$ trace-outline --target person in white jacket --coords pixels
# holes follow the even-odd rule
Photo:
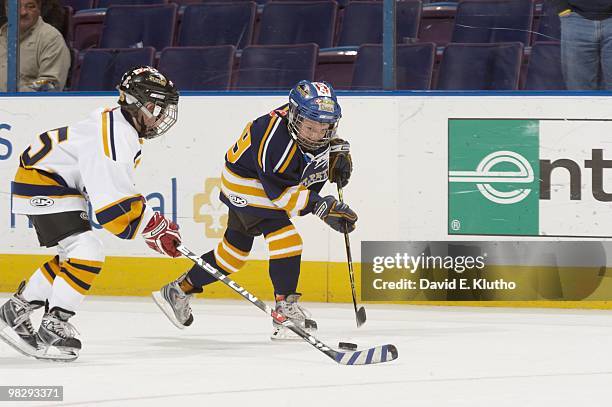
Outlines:
[[[150,207],[143,196],[135,188],[133,175],[140,162],[142,141],[161,136],[177,122],[179,93],[173,83],[156,69],[146,66],[132,69],[124,74],[118,87],[120,95],[117,107],[97,109],[88,118],[73,125],[42,132],[23,153],[11,188],[13,213],[27,215],[35,228],[40,245],[44,247],[57,247],[57,255],[38,268],[26,283],[22,282],[15,295],[0,308],[0,338],[27,355],[39,358],[70,360],[77,359],[81,343],[68,319],[72,317],[102,269],[105,257],[102,244],[93,232],[87,216],[88,202],[91,204],[98,222],[108,231],[122,239],[133,239],[141,233],[149,246],[160,253],[173,257],[181,255],[175,248],[180,242],[178,226]],[[40,328],[35,332],[30,321],[31,312],[43,306],[48,303]]]

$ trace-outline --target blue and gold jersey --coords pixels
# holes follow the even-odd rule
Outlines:
[[[300,216],[310,213],[315,203],[321,199],[319,193],[328,177],[329,145],[312,153],[304,152],[288,132],[287,119],[288,105],[284,105],[268,114],[260,117],[247,125],[235,144],[227,151],[222,176],[222,186],[220,198],[229,208],[263,218],[274,218]]]

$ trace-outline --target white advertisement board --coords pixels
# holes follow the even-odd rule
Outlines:
[[[351,235],[355,259],[359,258],[359,242],[363,240],[388,240],[507,239],[511,235],[524,240],[528,236],[607,236],[610,222],[608,195],[612,190],[607,174],[607,160],[611,160],[612,125],[607,121],[612,111],[612,100],[606,97],[500,96],[362,96],[341,95],[343,114],[339,134],[351,142],[354,165],[353,177],[345,190],[345,200],[359,214],[358,229]],[[225,152],[241,133],[246,123],[284,103],[285,96],[229,96],[185,96],[181,98],[178,124],[163,138],[145,143],[142,162],[137,171],[136,184],[153,206],[179,222],[185,242],[196,251],[207,251],[215,245],[222,231],[226,208],[218,201],[218,183]],[[449,141],[449,125],[456,119],[477,121],[485,119],[537,122],[539,138],[537,152],[539,163],[534,166],[533,188],[483,182],[499,192],[509,195],[520,189],[533,189],[529,196],[538,202],[537,232],[503,233],[452,229],[453,219],[461,225],[470,224],[452,217],[454,195],[448,171],[476,171],[479,160],[470,168],[451,168],[456,150]],[[3,253],[39,254],[47,252],[38,247],[34,231],[29,228],[27,218],[10,215],[10,183],[17,167],[19,155],[38,133],[77,121],[99,106],[113,106],[117,98],[85,96],[34,97],[0,97],[0,233]],[[343,238],[310,214],[295,221],[304,239],[304,260],[345,261]],[[129,256],[156,256],[139,240],[124,242],[100,230],[108,255]],[[550,174],[550,197],[543,199],[539,174],[542,160],[557,162]],[[265,260],[267,252],[262,240],[257,238],[252,257]],[[568,160],[577,163],[580,174],[577,181],[574,167],[574,179],[559,160]],[[504,152],[513,148],[506,133],[495,134]],[[490,167],[493,172],[521,172],[505,160],[500,168]],[[487,200],[477,187],[479,183],[470,181],[471,195]],[[514,224],[521,219],[509,217],[500,221]],[[336,194],[335,188],[328,185],[323,193]],[[589,160],[596,160],[599,169],[589,168]],[[601,171],[601,185],[592,176]],[[482,214],[473,206],[473,219]],[[605,194],[593,195],[599,187]]]
[[[161,211],[179,223],[184,241],[192,250],[204,252],[214,247],[223,233],[226,208],[218,199],[220,176],[226,150],[233,145],[247,123],[285,103],[287,98],[276,96],[194,96],[181,98],[178,122],[166,136],[144,143],[142,160],[136,172],[136,185],[154,209]],[[359,255],[359,241],[378,236],[395,239],[399,238],[399,223],[381,222],[382,218],[397,219],[398,202],[396,198],[386,196],[399,182],[397,163],[397,126],[394,120],[381,120],[389,115],[388,106],[396,104],[392,98],[343,98],[344,117],[339,133],[354,145],[355,174],[344,192],[344,200],[360,214],[359,229],[353,236],[355,256]],[[30,228],[26,217],[10,215],[10,184],[18,165],[19,156],[38,134],[85,118],[91,111],[101,106],[114,106],[117,97],[24,97],[0,98],[0,232],[3,254],[42,254],[50,251],[38,247],[35,232]],[[303,260],[345,261],[344,239],[312,214],[294,220],[304,240]],[[141,240],[123,241],[102,230],[98,230],[109,256],[157,256]],[[256,239],[250,259],[267,259],[267,250],[263,239]],[[334,188],[328,185],[322,191],[326,194],[337,194]]]

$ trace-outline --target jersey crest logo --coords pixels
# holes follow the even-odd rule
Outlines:
[[[231,203],[236,206],[239,207],[245,207],[248,205],[248,201],[245,199],[241,197],[235,195],[231,195],[231,193],[228,197]]]
[[[50,198],[42,196],[35,196],[30,199],[30,204],[34,207],[49,207],[53,205],[54,205],[54,200]]]

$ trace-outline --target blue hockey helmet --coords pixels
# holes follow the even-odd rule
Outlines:
[[[335,135],[341,115],[341,109],[334,90],[328,82],[313,82],[306,80],[301,80],[289,93],[288,129],[292,137],[297,141],[300,146],[309,151],[313,151],[319,148],[326,146]],[[313,133],[312,126],[308,126],[308,120],[320,124],[324,124],[328,126],[322,126]]]

